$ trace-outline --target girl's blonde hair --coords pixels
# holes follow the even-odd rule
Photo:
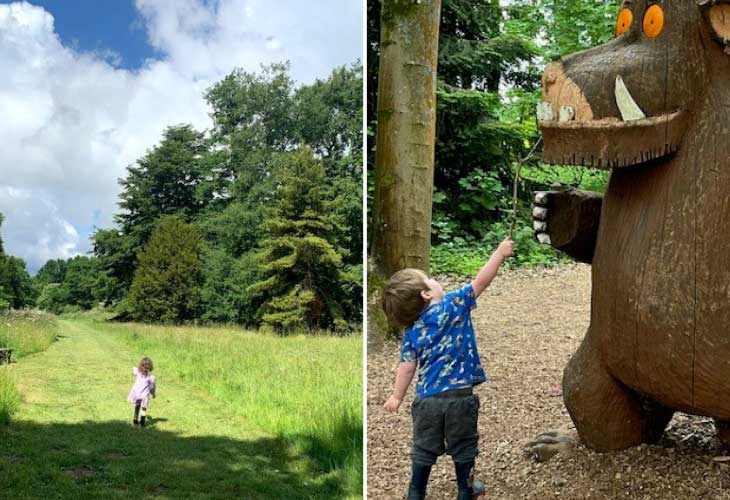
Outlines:
[[[138,366],[138,371],[146,375],[150,373],[154,368],[154,367],[153,363],[151,359],[147,357],[143,357]]]

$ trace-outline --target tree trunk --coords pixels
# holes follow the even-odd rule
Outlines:
[[[381,33],[377,117],[375,187],[372,254],[377,271],[386,276],[404,267],[416,267],[428,272],[432,207],[436,97],[436,76],[441,0],[383,0],[381,8]]]

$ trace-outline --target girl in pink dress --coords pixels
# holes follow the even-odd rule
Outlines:
[[[138,367],[131,368],[135,376],[135,380],[127,400],[135,405],[133,424],[143,427],[145,426],[148,405],[150,396],[156,398],[156,379],[151,373],[154,367],[152,362],[148,357],[144,357],[140,362]]]

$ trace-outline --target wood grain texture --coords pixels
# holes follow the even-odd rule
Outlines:
[[[573,188],[569,188],[559,191],[546,192],[547,201],[544,206],[547,210],[546,227],[553,247],[565,253],[577,261],[591,264],[593,257],[597,238],[602,202],[602,195],[598,193],[580,190]]]
[[[712,2],[699,7],[697,0],[667,0],[661,3],[665,16],[664,29],[655,39],[643,35],[640,22],[635,22],[627,33],[607,44],[563,59],[561,73],[553,67],[550,72],[582,84],[579,95],[590,105],[593,120],[562,123],[542,122],[546,162],[613,168],[600,211],[600,222],[593,256],[591,325],[581,348],[564,372],[565,403],[585,444],[599,450],[624,448],[656,439],[674,410],[730,420],[730,60],[721,33],[730,23],[721,19],[728,2]],[[613,81],[620,74],[635,101],[647,115],[647,119],[623,123],[615,101]],[[641,20],[650,2],[643,0],[630,3],[635,19]],[[606,414],[623,415],[618,421]]]

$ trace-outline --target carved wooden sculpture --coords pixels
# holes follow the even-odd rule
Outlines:
[[[538,239],[592,265],[593,280],[591,322],[583,342],[566,367],[563,380],[564,402],[585,445],[598,450],[620,449],[659,439],[675,410],[714,417],[721,440],[730,446],[730,153],[730,0],[625,0],[617,22],[617,38],[602,46],[569,56],[547,66],[543,78],[543,102],[537,108],[545,143],[543,157],[546,163],[581,165],[612,169],[606,195],[570,190],[536,193],[533,213]]]

